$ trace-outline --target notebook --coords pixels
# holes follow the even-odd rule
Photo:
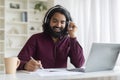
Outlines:
[[[120,44],[108,43],[93,43],[91,47],[91,49],[86,63],[85,68],[78,68],[72,69],[68,69],[68,71],[73,71],[88,72],[94,72],[99,71],[112,70],[114,68],[115,64],[116,64],[120,49]]]

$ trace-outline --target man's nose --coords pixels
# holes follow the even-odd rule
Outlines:
[[[57,27],[61,27],[61,23],[59,21],[57,24]]]

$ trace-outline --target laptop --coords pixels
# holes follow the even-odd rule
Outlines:
[[[91,47],[90,53],[87,60],[85,67],[86,68],[78,68],[72,69],[68,69],[66,70],[71,71],[86,72],[94,72],[99,71],[112,70],[114,68],[115,64],[116,64],[120,49],[120,44],[106,43],[93,43]]]

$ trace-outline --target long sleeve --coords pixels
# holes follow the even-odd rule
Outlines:
[[[77,38],[70,38],[70,55],[69,53],[71,63],[76,67],[77,67],[77,68],[82,66],[83,65],[85,61],[83,53],[83,49],[82,48],[76,39]]]
[[[21,61],[20,66],[19,65],[18,70],[20,70],[24,69],[24,65],[29,61],[31,56],[36,60],[40,60],[42,64],[43,67],[46,68],[66,68],[67,66],[67,60],[68,56],[70,57],[71,61],[72,64],[76,67],[81,67],[83,65],[84,61],[83,51],[81,46],[79,44],[76,39],[68,38],[70,37],[64,37],[62,38],[57,42],[55,44],[50,36],[43,33],[39,33],[41,34],[36,34],[31,37],[27,42],[23,48],[20,52],[18,56],[18,57]]]
[[[33,56],[33,54],[35,51],[35,39],[33,35],[27,42],[20,52],[18,56],[18,57],[21,61],[20,66],[19,65],[18,70],[23,70],[24,69],[24,65],[27,64],[25,63],[29,61],[31,56]]]

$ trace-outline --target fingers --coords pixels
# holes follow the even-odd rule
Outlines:
[[[77,28],[74,22],[69,22],[69,25],[68,30],[73,30]]]
[[[25,64],[24,68],[29,71],[34,71],[38,69],[42,68],[42,66],[41,61],[37,61],[37,60],[32,59],[30,60]]]
[[[76,23],[71,22],[69,23],[68,32],[71,38],[75,38],[76,36],[75,37],[75,33],[77,29],[77,28],[75,24]]]
[[[42,69],[43,69],[42,65],[40,60],[38,62],[39,64],[39,68]]]
[[[26,70],[29,71],[36,71],[37,70],[37,66],[36,66],[29,64],[26,66]]]
[[[73,29],[77,28],[75,24],[72,22],[70,22],[69,25],[68,30],[75,30]]]
[[[30,71],[35,71],[36,70],[35,66],[31,64],[31,61],[30,61],[26,63],[24,67],[25,70]]]

